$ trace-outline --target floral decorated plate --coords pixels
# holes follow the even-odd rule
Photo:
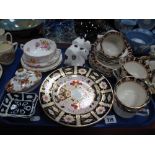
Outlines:
[[[113,100],[113,91],[111,86],[108,80],[100,73],[90,68],[78,67],[64,67],[66,68],[61,68],[51,73],[44,81],[40,89],[39,95],[39,99],[42,107],[46,115],[53,120],[59,123],[67,126],[76,127],[82,127],[90,125],[95,123],[103,119],[109,112],[112,106]]]
[[[21,63],[22,65],[25,69],[35,71],[46,72],[50,71],[54,69],[60,65],[62,61],[62,54],[60,54],[60,56],[58,60],[58,61],[55,62],[55,63],[45,67],[32,67],[24,63],[23,59],[21,57]]]
[[[0,78],[1,78],[3,71],[1,64],[0,67]]]

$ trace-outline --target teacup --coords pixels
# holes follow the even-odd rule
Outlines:
[[[113,106],[113,108],[116,114],[121,117],[124,118],[130,118],[136,115],[136,113],[140,111],[142,109],[149,103],[151,94],[148,86],[143,80],[137,79],[133,77],[129,76],[127,77],[125,77],[118,81],[114,89],[115,98],[115,102]]]
[[[152,76],[152,72],[149,65],[147,63],[144,59],[138,58],[131,56],[127,57],[122,59],[120,59],[120,63],[121,67],[119,69],[115,70],[113,70],[113,73],[117,80],[118,80],[123,77],[128,76],[132,76],[138,79],[142,79],[148,81],[148,82],[150,81]]]
[[[7,32],[6,34],[4,29],[0,29],[0,43],[5,42],[3,41],[8,41],[12,42],[12,37],[11,33]],[[9,39],[8,40],[8,38],[9,38]]]
[[[123,54],[126,48],[125,38],[123,37],[122,33],[119,32],[114,30],[111,30],[109,31],[103,35],[101,45],[102,51],[105,57],[112,59],[113,59],[117,58]]]
[[[17,42],[13,43],[6,41],[0,44],[0,63],[3,65],[9,65],[14,61],[15,55],[15,51],[17,50],[18,44]]]

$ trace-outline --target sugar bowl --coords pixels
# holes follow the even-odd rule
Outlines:
[[[17,42],[11,43],[13,42],[5,41],[4,42],[0,44],[0,63],[3,65],[9,65],[14,61],[15,57],[15,51],[17,50],[18,44]]]
[[[3,41],[8,41],[12,42],[12,36],[10,32],[5,33],[5,30],[0,28],[0,43],[5,42]]]

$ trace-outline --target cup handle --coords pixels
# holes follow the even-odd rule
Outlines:
[[[16,51],[18,47],[18,43],[16,42],[15,42],[12,44],[14,48],[14,51]]]
[[[13,38],[12,40],[12,36],[10,32],[6,32],[8,33],[5,33],[5,36],[6,40],[11,42],[12,44]],[[6,39],[9,38],[9,40]]]
[[[20,49],[22,49],[23,51],[24,44],[20,44]]]
[[[117,82],[120,78],[119,77],[119,72],[118,74],[119,69],[115,69],[114,71],[113,69],[113,74],[114,76],[117,80]]]

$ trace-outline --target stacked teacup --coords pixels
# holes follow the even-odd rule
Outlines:
[[[120,58],[122,58],[130,54],[132,51],[124,37],[120,32],[114,30],[110,30],[102,36],[98,36],[98,38],[94,45],[93,51],[91,53],[89,59],[90,65],[94,68],[101,72],[106,76],[112,76],[113,74],[113,70],[116,70],[121,67],[120,66],[119,62]]]

